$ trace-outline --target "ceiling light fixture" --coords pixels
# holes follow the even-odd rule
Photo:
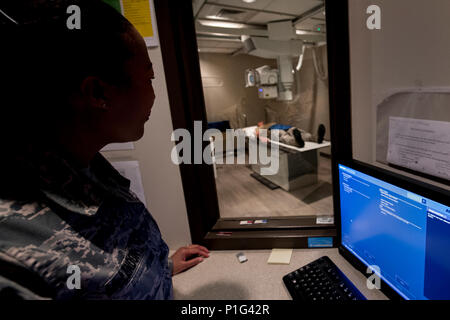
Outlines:
[[[246,27],[244,24],[231,22],[221,21],[215,21],[198,19],[199,23],[204,26],[215,27],[226,28],[241,29]]]
[[[209,19],[224,20],[228,20],[228,18],[226,18],[218,16],[213,15],[209,15],[205,17]]]
[[[248,3],[253,3],[257,1],[255,0],[242,0],[243,2]]]
[[[295,30],[295,33],[298,35],[323,35],[324,33],[325,32],[314,31],[298,30],[299,29]]]
[[[310,34],[310,32],[302,30],[296,30],[296,34],[299,35],[305,35]]]

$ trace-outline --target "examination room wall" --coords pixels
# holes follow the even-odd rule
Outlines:
[[[349,0],[351,52],[352,110],[352,118],[353,138],[353,146],[354,158],[371,163],[375,163],[377,156],[377,106],[394,91],[420,89],[426,91],[438,88],[445,88],[450,93],[450,0],[433,0],[429,1],[417,0]],[[421,109],[415,111],[415,118],[442,121],[450,121],[450,110],[446,108],[437,112],[425,104]],[[367,16],[366,11],[367,7],[373,4],[379,5],[381,9],[381,30],[370,31],[366,27]]]
[[[276,68],[276,59],[264,59],[247,55],[239,55],[233,56],[225,54],[209,53],[200,53],[200,64],[204,87],[204,92],[208,121],[215,121],[230,120],[232,127],[241,127],[245,125],[242,116],[244,112],[247,116],[247,126],[256,125],[259,121],[276,122],[284,124],[293,125],[314,133],[321,122],[328,128],[325,138],[329,140],[329,110],[328,79],[320,80],[315,73],[311,49],[306,49],[302,69],[296,73],[295,94],[293,101],[287,102],[259,99],[256,88],[245,88],[245,69],[254,68],[266,65]],[[323,66],[327,68],[326,46],[321,46],[318,51],[318,57],[322,59]],[[298,61],[294,59],[294,67]]]
[[[117,161],[138,160],[140,166],[147,205],[149,210],[159,225],[163,238],[172,250],[192,242],[189,228],[187,214],[180,172],[178,166],[173,164],[170,157],[170,153],[174,145],[170,138],[173,128],[170,110],[165,76],[160,48],[149,48],[149,55],[152,62],[156,79],[152,82],[156,96],[150,119],[146,124],[144,137],[135,144],[135,150],[129,151],[112,151],[103,153],[109,161]]]
[[[242,55],[232,56],[227,54],[213,53],[199,53],[201,71],[208,122],[229,120],[232,127],[238,127],[245,126],[242,115],[247,114],[247,126],[255,125],[260,121],[264,121],[265,115],[264,106],[267,104],[265,100],[259,99],[256,88],[245,88],[245,70],[251,68],[255,68],[266,65],[276,68],[276,60],[264,59],[247,55]]]

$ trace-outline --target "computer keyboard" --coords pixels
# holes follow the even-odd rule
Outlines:
[[[284,276],[283,280],[289,292],[294,300],[309,301],[338,301],[361,300],[367,300],[352,283],[332,261],[327,256],[323,256],[307,265],[296,270]]]

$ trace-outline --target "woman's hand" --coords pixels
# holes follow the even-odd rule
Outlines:
[[[198,264],[203,261],[203,258],[209,258],[209,251],[205,247],[197,245],[192,245],[180,248],[173,254],[171,258],[173,263],[173,276],[188,269]]]

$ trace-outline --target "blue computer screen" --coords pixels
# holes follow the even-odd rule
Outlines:
[[[379,276],[391,287],[406,299],[450,299],[450,207],[431,200],[345,166],[339,164],[342,245],[368,266],[376,266],[380,271]]]

